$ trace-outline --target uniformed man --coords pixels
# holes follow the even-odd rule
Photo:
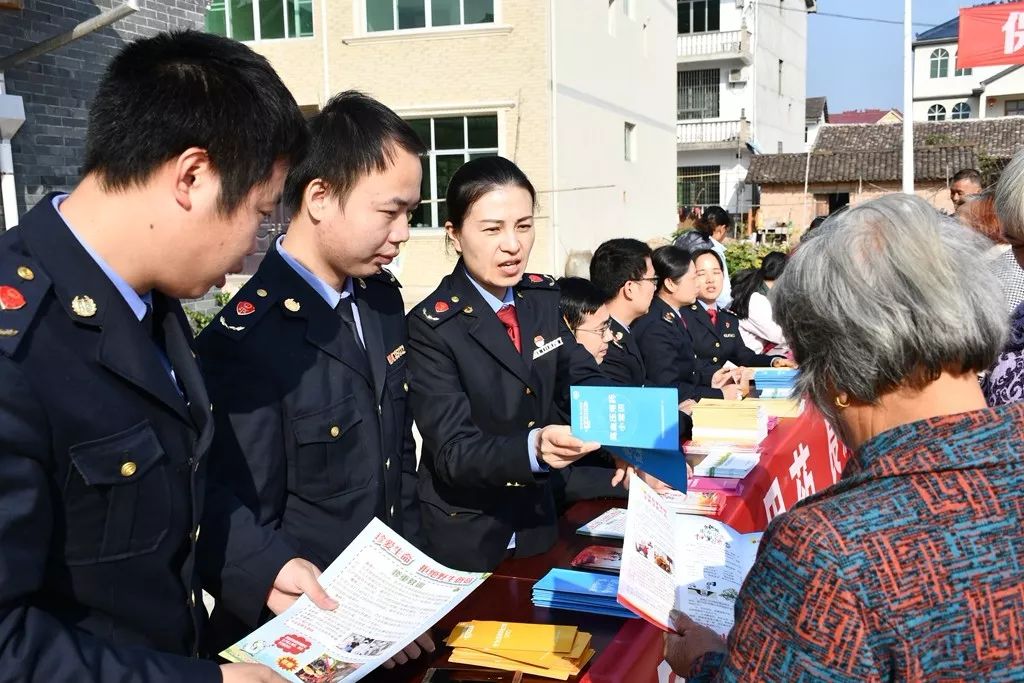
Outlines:
[[[205,614],[200,596],[200,571],[219,600],[245,613],[267,602],[280,612],[305,588],[321,606],[335,606],[315,581],[317,570],[259,525],[229,494],[207,489],[212,429],[211,407],[191,349],[191,335],[177,297],[196,297],[225,277],[251,248],[261,213],[274,208],[289,164],[303,147],[307,133],[297,105],[266,60],[239,43],[201,33],[161,34],[129,45],[110,63],[91,109],[82,182],[69,195],[49,194],[23,218],[20,226],[0,238],[0,679],[24,681],[279,681],[270,669],[253,665],[225,665],[194,659]]]
[[[257,271],[199,337],[200,357],[215,406],[217,452],[224,456],[217,473],[256,514],[260,521],[321,569],[329,565],[376,515],[414,543],[418,540],[419,516],[416,494],[416,458],[407,403],[406,326],[399,282],[384,267],[397,257],[401,245],[409,239],[409,215],[420,201],[422,143],[410,126],[384,105],[356,91],[336,95],[310,123],[312,138],[307,156],[289,173],[284,200],[292,217],[287,233],[274,243]],[[238,639],[255,625],[216,608],[211,627],[213,652]]]
[[[620,384],[631,386],[643,386],[646,374],[645,364],[639,348],[630,330],[630,325],[648,311],[657,288],[658,279],[655,274],[649,246],[639,240],[627,238],[616,238],[603,243],[596,250],[590,264],[591,281],[609,298],[607,305],[611,318],[612,341],[601,367],[603,373]]]

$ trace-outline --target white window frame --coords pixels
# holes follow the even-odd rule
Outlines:
[[[284,19],[284,37],[265,39],[261,37],[260,0],[252,0],[253,14],[253,39],[240,42],[248,43],[261,42],[274,42],[284,40],[298,40],[315,38],[316,33],[314,27],[313,34],[306,36],[290,36],[291,18],[287,10],[286,0],[280,0]],[[231,5],[231,0],[223,0],[225,22],[227,37],[232,38]],[[310,0],[311,16],[315,6],[314,1]],[[205,10],[209,12],[209,7]]]
[[[503,155],[502,146],[504,138],[504,118],[501,111],[494,109],[489,110],[457,111],[448,111],[423,115],[407,115],[402,118],[407,119],[431,120],[429,141],[424,141],[428,148],[428,167],[430,175],[429,184],[431,191],[437,196],[421,197],[421,204],[430,204],[430,216],[432,225],[411,227],[417,234],[422,234],[426,231],[437,231],[444,228],[439,223],[439,201],[444,199],[443,193],[445,189],[437,187],[437,167],[436,160],[438,153],[435,147],[435,127],[432,122],[438,118],[463,117],[463,142],[468,145],[468,117],[495,116],[497,124],[497,147],[489,148],[477,148],[445,149],[440,151],[442,156],[454,156],[460,153],[463,155],[463,163],[469,160],[469,154],[488,154]]]
[[[949,76],[949,70],[950,52],[945,48],[936,48],[931,53],[929,59],[929,79],[945,78]],[[933,68],[937,63],[938,67],[934,69]],[[932,74],[933,70],[937,73]]]
[[[957,102],[952,108],[950,112],[950,120],[963,120],[971,118],[972,108],[968,102]],[[965,108],[967,114],[963,116]]]
[[[366,9],[366,3],[374,0],[359,0],[353,3],[356,17],[357,34],[367,36],[385,36],[395,34],[405,35],[410,33],[467,30],[491,27],[500,25],[501,13],[500,7],[502,0],[493,0],[493,13],[494,17],[492,22],[465,24],[465,0],[459,0],[459,24],[436,26],[431,25],[432,17],[432,0],[423,0],[426,26],[410,28],[393,28],[389,30],[370,31],[367,25],[368,13]],[[398,15],[397,0],[392,0],[392,9],[395,25],[398,21]]]
[[[624,160],[627,162],[635,162],[637,159],[637,125],[629,121],[624,121]]]
[[[927,121],[945,121],[947,116],[947,111],[945,106],[941,104],[932,104],[927,111]]]

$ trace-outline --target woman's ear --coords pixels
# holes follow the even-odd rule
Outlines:
[[[462,249],[461,242],[459,238],[459,231],[457,231],[451,221],[446,221],[444,227],[446,234],[446,238],[448,242],[455,250],[457,254],[462,255]]]

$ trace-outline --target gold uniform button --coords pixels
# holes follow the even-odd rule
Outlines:
[[[403,388],[405,392],[408,392],[409,390],[409,386],[408,382],[403,382]]]
[[[451,299],[452,302],[457,303],[461,300],[460,299],[458,296],[452,296]]]
[[[530,387],[526,387],[525,390],[525,395],[529,396],[533,394],[532,390]]]
[[[535,427],[533,426],[537,423],[536,422],[532,420],[528,422],[527,427],[530,428]]]
[[[264,298],[268,296],[268,292],[265,288],[260,288],[256,290],[256,292],[259,297]]]
[[[137,470],[137,466],[135,462],[131,461],[126,461],[128,462],[123,463],[120,469],[120,472],[123,477],[130,477],[134,475]]]
[[[340,428],[336,424],[330,427],[329,433],[332,438],[336,438],[340,436],[341,432]]]
[[[34,272],[29,268],[25,266],[21,266],[17,268],[17,274],[22,280],[30,281],[34,279]]]
[[[718,342],[716,342],[715,345],[716,348],[719,348],[720,347],[720,343]]]
[[[385,467],[387,471],[390,467],[390,458],[388,458],[385,462]]]
[[[718,358],[717,357],[713,357],[713,362],[717,363],[718,362]]]

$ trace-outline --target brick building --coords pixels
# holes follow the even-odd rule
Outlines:
[[[56,49],[22,63],[1,74],[6,94],[22,96],[26,120],[11,140],[18,210],[20,216],[49,191],[71,189],[77,181],[83,157],[88,108],[106,64],[122,46],[134,39],[168,29],[201,28],[206,0],[136,0],[137,10],[112,24]],[[57,35],[72,30],[80,23],[124,4],[121,0],[2,0],[0,4],[0,60]],[[0,207],[0,230],[7,223]]]

